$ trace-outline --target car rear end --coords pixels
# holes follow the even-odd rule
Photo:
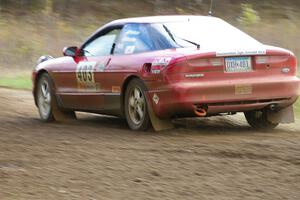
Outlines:
[[[165,22],[151,25],[160,33],[161,38],[165,38],[174,46],[178,45],[173,56],[167,56],[164,58],[159,53],[159,58],[155,58],[151,66],[149,71],[156,81],[148,82],[148,93],[152,103],[153,109],[159,117],[204,116],[214,115],[220,113],[227,113],[242,112],[265,109],[278,110],[285,108],[293,104],[296,100],[299,94],[299,80],[296,75],[297,71],[297,63],[296,58],[293,53],[287,50],[275,47],[264,45],[238,29],[218,18],[217,17],[187,17],[186,21],[174,22]]]
[[[255,54],[244,53],[243,55],[233,54],[221,55],[217,52],[196,53],[175,59],[166,67],[162,71],[162,83],[157,83],[152,85],[155,89],[149,91],[155,113],[161,117],[180,117],[205,116],[214,115],[220,113],[226,113],[241,112],[253,110],[258,110],[266,108],[277,110],[287,107],[295,102],[299,94],[299,80],[296,75],[297,67],[296,57],[288,51],[269,48],[264,52],[255,52]]]

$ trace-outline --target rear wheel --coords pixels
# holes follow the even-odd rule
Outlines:
[[[143,131],[148,130],[151,124],[148,111],[146,98],[145,95],[145,87],[142,81],[138,79],[133,79],[128,85],[128,86],[125,92],[125,106],[124,104],[125,112],[125,116],[128,124],[131,129],[135,130]]]
[[[55,120],[62,121],[68,119],[76,119],[76,117],[75,112],[71,111],[63,111],[57,107],[57,101],[54,94],[54,88],[53,83],[50,77],[47,73],[43,73],[45,74],[42,74],[38,81],[36,95],[36,100],[39,113],[41,120],[47,122],[51,122]]]
[[[250,126],[256,129],[265,130],[269,130],[273,129],[278,126],[279,123],[272,123],[272,122],[268,120],[267,115],[267,110],[262,110],[260,111],[249,111],[244,113],[245,117],[247,121]]]

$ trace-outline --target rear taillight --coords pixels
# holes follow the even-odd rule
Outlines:
[[[198,59],[190,60],[188,61],[191,66],[200,67],[219,66],[223,66],[224,62],[224,59],[222,58],[206,58],[204,59]]]
[[[256,56],[256,60],[255,58],[256,64],[267,64],[278,63],[287,62],[290,57],[291,56]]]
[[[211,58],[213,59],[209,59],[209,63],[213,66],[223,66],[224,60],[220,58]]]
[[[275,68],[279,68],[283,74],[291,74],[296,75],[297,68],[297,64],[296,57],[292,55],[274,55],[272,56],[256,56],[255,59],[255,63],[258,65],[266,65],[269,69],[270,67]]]
[[[295,55],[290,56],[291,59],[290,60],[291,67],[293,68],[293,75],[297,76],[298,72],[297,74],[298,67],[297,63],[297,59]]]
[[[267,57],[269,56],[257,56],[255,60],[256,62],[256,64],[264,64],[268,63],[269,58]]]

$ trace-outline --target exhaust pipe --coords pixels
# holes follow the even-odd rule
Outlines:
[[[270,106],[269,104],[269,109],[272,111],[276,111],[278,108],[277,104],[271,104]]]
[[[195,105],[194,113],[198,116],[201,117],[205,117],[207,114],[207,109],[204,108],[200,106]]]

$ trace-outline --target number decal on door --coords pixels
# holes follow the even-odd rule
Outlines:
[[[81,89],[95,89],[96,86],[94,77],[94,73],[96,62],[79,62],[76,69],[76,80],[77,78],[78,87]]]

